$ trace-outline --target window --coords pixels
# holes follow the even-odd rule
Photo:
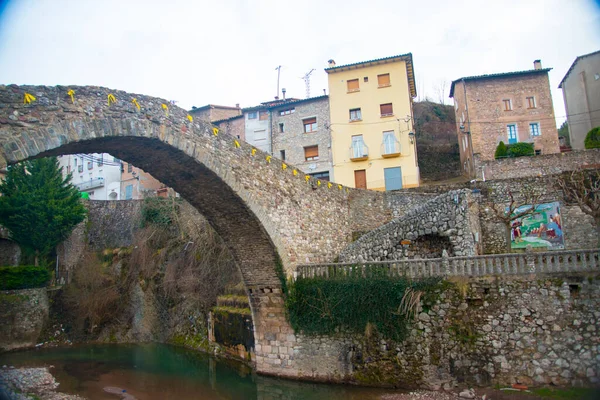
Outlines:
[[[312,118],[304,119],[303,122],[304,128],[304,132],[306,133],[315,132],[317,129],[317,123],[316,116]]]
[[[318,172],[310,174],[309,175],[316,179],[320,179],[322,180],[329,181],[330,179],[328,170],[323,172]]]
[[[249,112],[248,115],[248,119],[256,119],[257,117],[257,112]]]
[[[355,159],[360,158],[368,157],[368,149],[366,145],[363,140],[363,135],[353,135],[352,138],[351,154],[351,158]]]
[[[83,165],[79,165],[78,168],[78,172],[81,173],[83,172]]]
[[[542,150],[540,149],[536,149],[534,152],[535,155],[538,156],[536,155],[540,155],[542,154]]]
[[[284,133],[284,123],[279,123],[279,131],[280,133]]]
[[[89,170],[93,169],[93,161],[88,161],[87,165],[87,169]]]
[[[510,99],[504,99],[503,102],[504,106],[504,110],[507,111],[511,111],[512,109],[512,104]]]
[[[77,166],[78,161],[76,157],[74,160],[74,165]]]
[[[508,124],[507,127],[508,142],[509,144],[513,144],[518,142],[517,129],[517,125],[515,124]]]
[[[280,159],[284,161],[286,160],[286,155],[285,150],[280,150]]]
[[[67,174],[71,173],[71,166],[69,165],[67,165]]]
[[[391,85],[390,82],[390,78],[389,73],[385,74],[378,75],[378,87],[387,87]]]
[[[357,79],[347,80],[347,90],[348,92],[352,92],[359,91],[359,80]]]
[[[259,114],[259,120],[268,120],[268,112],[266,111],[260,111]]]
[[[130,173],[132,172],[132,164],[129,163],[127,167],[127,172]]]
[[[527,102],[528,106],[529,109],[533,109],[537,107],[536,106],[535,97],[533,96],[529,96],[531,97],[526,97]]]
[[[278,113],[282,116],[287,115],[289,115],[295,112],[295,108],[291,108],[291,109],[282,110]]]
[[[397,154],[401,152],[400,151],[399,143],[395,137],[394,131],[383,131],[383,155]]]
[[[102,167],[103,165],[103,155],[101,155],[99,160],[98,161],[98,167]]]
[[[350,121],[358,121],[362,120],[361,109],[359,108],[355,108],[357,109],[351,109],[349,113],[350,115]]]
[[[127,185],[125,189],[125,200],[130,200],[132,199],[133,189],[133,185],[129,184],[131,185]]]
[[[393,114],[393,110],[392,103],[388,103],[386,104],[382,104],[380,105],[380,109],[381,117],[390,116],[394,115]]]
[[[368,83],[368,78],[366,75],[364,78],[364,82],[367,83]]]
[[[530,123],[529,125],[530,131],[530,135],[534,137],[536,136],[540,136],[540,128],[539,123]]]
[[[318,146],[310,146],[304,148],[305,158],[306,161],[315,161],[319,159]]]

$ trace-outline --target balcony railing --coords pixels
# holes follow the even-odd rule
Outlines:
[[[353,161],[358,161],[367,160],[369,155],[369,150],[367,145],[362,142],[356,142],[358,143],[353,143],[349,150],[350,154],[350,160]]]
[[[600,249],[557,251],[549,252],[530,252],[515,254],[500,254],[465,257],[445,257],[429,259],[416,259],[388,261],[297,265],[297,277],[302,278],[318,277],[331,278],[338,276],[361,276],[366,278],[383,274],[391,277],[400,276],[415,278],[461,276],[516,275],[568,272],[600,272]]]
[[[381,153],[383,158],[388,158],[397,157],[401,155],[401,147],[400,143],[396,140],[394,138],[394,141],[389,141],[382,143],[381,148]]]
[[[87,181],[76,184],[77,189],[81,191],[87,190],[104,186],[104,178],[94,178],[96,179],[91,179]]]

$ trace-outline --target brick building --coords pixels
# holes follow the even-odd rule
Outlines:
[[[318,178],[329,180],[331,176],[331,145],[329,115],[329,97],[325,95],[306,99],[286,101],[285,103],[277,104],[270,108],[272,123],[271,127],[273,146],[273,155],[296,166],[304,172]]]
[[[536,154],[550,154],[559,152],[559,144],[548,74],[550,68],[542,68],[540,60],[535,60],[533,70],[464,77],[453,81],[451,85],[450,96],[454,101],[461,162],[464,174],[471,176],[475,176],[479,160],[493,160],[496,147],[500,141],[509,144],[520,142],[533,143]]]
[[[571,145],[575,149],[580,150],[584,150],[584,141],[587,134],[593,128],[600,126],[600,50],[595,52],[577,57],[562,80],[559,86],[562,90],[567,116]]]
[[[202,107],[192,107],[192,110],[189,110],[189,114],[195,118],[203,121],[210,122],[218,121],[237,116],[241,115],[242,111],[238,104],[234,107],[228,106],[224,106],[209,104]]]

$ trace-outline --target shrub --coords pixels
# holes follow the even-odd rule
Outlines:
[[[50,279],[50,273],[45,267],[27,266],[19,266],[17,267],[0,267],[0,290],[11,290],[44,287]]]
[[[504,158],[508,157],[507,152],[507,147],[503,141],[500,141],[496,149],[495,154],[495,159]]]
[[[589,131],[585,138],[584,143],[585,149],[591,149],[600,148],[600,127],[596,127]]]
[[[533,156],[535,153],[533,143],[520,142],[513,144],[509,145],[507,153],[508,157],[514,157]]]
[[[413,282],[401,277],[389,277],[383,274],[364,278],[361,273],[356,276],[347,276],[328,279],[322,278],[300,278],[288,285],[288,295],[286,299],[286,306],[291,324],[297,332],[301,331],[310,335],[326,334],[330,335],[340,331],[349,331],[355,333],[364,333],[368,326],[375,327],[380,334],[387,338],[399,341],[403,339],[407,332],[407,323],[414,311],[407,307],[411,299],[420,298],[420,293],[430,292],[433,285],[437,284],[438,280],[429,280]]]

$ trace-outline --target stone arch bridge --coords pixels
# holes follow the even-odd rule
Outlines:
[[[238,264],[249,295],[255,327],[256,363],[258,372],[288,376],[303,376],[305,367],[295,360],[296,336],[285,319],[280,280],[276,272],[279,258],[287,274],[291,274],[296,264],[332,261],[351,240],[352,232],[370,230],[390,220],[392,215],[385,205],[382,193],[349,189],[305,178],[304,174],[274,158],[268,160],[267,155],[227,135],[214,133],[212,125],[189,119],[186,111],[162,99],[94,86],[76,87],[60,87],[0,85],[0,167],[32,158],[77,153],[105,152],[138,166],[175,190],[203,214],[226,243]]]

